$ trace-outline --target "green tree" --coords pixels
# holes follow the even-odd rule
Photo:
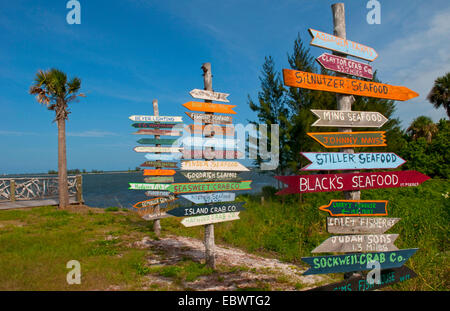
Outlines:
[[[422,137],[425,138],[425,139],[427,143],[431,143],[433,136],[438,132],[438,128],[436,124],[428,117],[424,116],[419,116],[421,117],[416,118],[407,129],[407,133],[413,140],[417,140],[417,139]]]
[[[450,119],[450,72],[445,75],[436,79],[432,88],[430,92],[427,97],[427,98],[433,105],[436,109],[442,107],[446,110],[448,116]]]
[[[59,199],[59,208],[66,208],[69,204],[67,170],[66,145],[65,123],[70,113],[68,106],[69,103],[75,100],[80,96],[85,96],[79,92],[81,85],[81,80],[75,77],[70,80],[67,79],[67,75],[63,72],[57,69],[51,69],[47,71],[39,70],[36,74],[33,85],[29,89],[30,94],[35,95],[38,102],[46,106],[50,110],[55,111],[55,119],[58,129],[58,177]]]

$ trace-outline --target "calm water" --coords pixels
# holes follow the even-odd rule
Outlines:
[[[114,207],[129,208],[137,202],[149,199],[150,198],[144,195],[145,191],[141,190],[128,190],[128,182],[137,182],[142,183],[143,179],[142,172],[135,172],[131,173],[115,173],[93,174],[83,174],[83,195],[86,205],[93,207]],[[236,191],[237,195],[243,193],[256,193],[260,192],[263,186],[269,185],[276,186],[276,179],[273,178],[273,174],[256,172],[249,171],[241,173],[243,180],[252,180],[251,186],[252,190],[242,191]],[[189,182],[185,177],[178,173],[175,176],[175,182]]]

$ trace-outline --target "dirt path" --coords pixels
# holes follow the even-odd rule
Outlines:
[[[247,253],[237,248],[227,247],[216,245],[216,256],[217,272],[199,277],[191,282],[173,282],[170,278],[162,277],[154,274],[148,275],[148,286],[162,289],[193,290],[199,290],[203,291],[214,290],[262,289],[273,290],[303,290],[315,287],[321,284],[330,282],[330,278],[325,275],[317,275],[301,276],[307,267],[282,262],[276,259],[267,258]],[[174,265],[186,258],[196,262],[204,263],[204,246],[203,241],[187,237],[169,235],[158,240],[153,240],[147,237],[135,243],[135,247],[150,249],[148,261],[148,266],[167,266]]]

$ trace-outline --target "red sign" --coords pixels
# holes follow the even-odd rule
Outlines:
[[[387,188],[417,186],[429,179],[429,177],[417,171],[391,171],[389,172],[355,173],[337,174],[302,175],[296,176],[275,176],[275,178],[288,185],[288,187],[276,193],[276,195],[298,193],[321,192],[344,191],[352,191],[368,189]]]
[[[370,65],[349,59],[326,53],[321,54],[316,60],[321,65],[326,69],[331,70],[342,73],[356,76],[369,79],[373,79],[373,73],[372,68]]]

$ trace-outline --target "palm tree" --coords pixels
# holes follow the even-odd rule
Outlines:
[[[432,139],[433,136],[438,132],[438,128],[436,124],[428,117],[424,116],[420,116],[413,121],[410,126],[407,130],[407,133],[415,140],[421,137],[424,137],[428,143],[430,143]]]
[[[47,106],[48,109],[55,111],[56,116],[53,122],[57,121],[58,131],[58,180],[59,202],[59,208],[63,209],[69,206],[67,171],[66,146],[65,127],[65,122],[68,118],[69,113],[68,104],[76,99],[80,96],[86,96],[83,94],[77,94],[81,86],[81,80],[75,77],[68,81],[65,73],[57,69],[51,69],[47,71],[39,70],[36,74],[33,85],[30,88],[30,94],[35,95],[38,102]]]
[[[450,118],[450,72],[445,75],[436,79],[433,87],[427,97],[428,100],[433,104],[435,108],[443,107],[446,111],[449,118]]]

